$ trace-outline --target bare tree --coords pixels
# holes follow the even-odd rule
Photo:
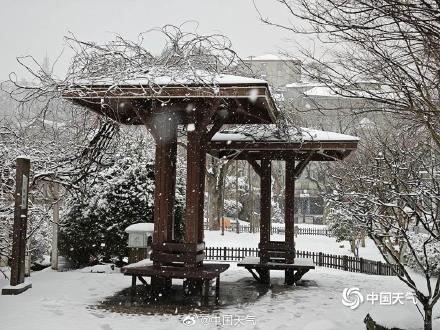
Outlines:
[[[440,42],[440,24],[438,20],[440,13],[440,4],[436,1],[406,1],[400,0],[360,1],[332,0],[318,1],[296,0],[292,1],[276,0],[290,14],[302,22],[296,26],[280,24],[260,12],[261,19],[265,22],[293,32],[315,36],[317,46],[312,50],[300,47],[300,52],[306,63],[315,64],[311,67],[306,65],[302,66],[309,78],[326,84],[335,94],[346,98],[363,99],[369,101],[364,107],[364,111],[386,111],[399,114],[409,119],[416,125],[425,127],[430,133],[435,144],[440,147],[439,84],[438,69],[440,65],[439,46]]]
[[[439,168],[440,154],[432,141],[428,132],[421,130],[414,136],[410,136],[405,125],[400,121],[388,122],[388,130],[371,129],[362,135],[362,145],[359,151],[346,161],[338,164],[332,173],[332,179],[329,183],[331,193],[326,196],[333,211],[336,221],[343,221],[338,225],[343,226],[345,219],[348,220],[348,226],[354,235],[365,232],[374,240],[385,260],[391,264],[398,265],[400,270],[396,275],[414,291],[418,300],[423,307],[423,316],[426,329],[432,329],[432,309],[440,298],[440,199]],[[413,268],[419,271],[426,281],[421,285],[407,268]]]
[[[438,246],[438,204],[436,155],[440,149],[439,82],[439,58],[440,24],[438,19],[440,12],[440,4],[436,1],[418,1],[386,0],[381,1],[311,0],[275,0],[291,15],[301,22],[297,25],[287,25],[273,20],[260,12],[261,19],[265,22],[293,32],[314,36],[319,50],[300,48],[300,53],[305,62],[312,65],[302,67],[309,78],[323,83],[336,95],[348,99],[359,99],[367,101],[362,111],[379,111],[394,114],[405,120],[394,132],[387,131],[393,138],[386,138],[384,131],[377,131],[373,138],[363,143],[364,150],[352,158],[355,163],[345,162],[346,168],[353,176],[340,172],[333,188],[344,187],[349,189],[338,195],[339,207],[343,207],[360,221],[369,224],[369,233],[384,254],[387,261],[400,263],[403,274],[398,276],[415,291],[420,302],[423,306],[425,329],[432,329],[432,308],[439,298],[439,284],[435,250],[434,246]],[[420,291],[401,261],[402,249],[406,246],[409,250],[410,265],[417,266],[426,278],[427,294]],[[418,234],[411,233],[411,226],[424,229]],[[430,144],[416,137],[429,137]],[[433,287],[430,281],[436,278],[437,282]],[[413,139],[405,138],[405,134],[410,135]],[[400,243],[393,245],[395,239]]]

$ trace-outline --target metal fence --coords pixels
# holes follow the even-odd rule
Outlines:
[[[331,232],[327,229],[315,228],[307,228],[295,226],[295,235],[318,235],[331,236]],[[241,233],[258,233],[261,227],[257,226],[252,227],[247,225],[239,225],[238,230]],[[284,227],[277,227],[271,226],[271,234],[284,234]],[[237,226],[238,225],[232,224],[226,228],[225,226],[225,231],[233,232],[237,232]],[[209,228],[207,224],[205,224],[204,227],[205,230],[208,230]]]
[[[300,251],[296,250],[296,257],[305,258],[312,258],[315,264],[315,265],[347,271],[375,275],[394,276],[398,271],[401,275],[401,271],[398,265],[390,265],[379,261],[375,261],[361,258],[343,255],[333,255],[320,252]],[[220,247],[207,247],[205,250],[206,258],[207,260],[238,261],[248,256],[253,256],[255,257],[259,255],[259,248],[242,248]]]

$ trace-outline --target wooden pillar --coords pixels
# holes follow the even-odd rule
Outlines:
[[[285,163],[285,242],[288,253],[286,253],[286,262],[291,263],[293,262],[295,257],[294,250],[294,208],[295,186],[295,158],[288,158]]]
[[[154,214],[154,234],[152,248],[152,255],[153,265],[160,266],[167,262],[161,262],[160,249],[168,242],[172,242],[174,238],[174,212],[175,196],[176,174],[177,140],[177,124],[175,116],[171,113],[165,111],[160,113],[155,114],[150,128],[155,138],[156,145],[155,164],[155,191]],[[162,292],[168,290],[171,286],[172,282],[171,278],[151,277],[151,284],[153,292]]]
[[[267,159],[261,159],[260,192],[260,257],[261,262],[269,262],[269,257],[267,249],[270,239],[271,208],[271,161]]]
[[[203,240],[203,218],[204,202],[205,180],[206,146],[204,138],[204,132],[202,132],[196,130],[188,132],[187,155],[187,179],[186,202],[186,215],[185,238],[185,243],[201,243]]]
[[[13,234],[12,259],[11,266],[11,277],[10,282],[11,286],[15,286],[24,282],[25,270],[25,260],[26,238],[28,211],[28,190],[29,184],[30,162],[29,158],[17,158],[16,163],[16,179],[15,204]]]
[[[187,135],[187,179],[186,204],[185,243],[195,244],[202,243],[204,238],[204,206],[206,167],[206,161],[207,143],[222,126],[227,113],[218,116],[219,101],[217,101],[200,104],[198,110],[193,112],[190,117],[190,123],[194,127]],[[210,123],[213,126],[208,130]]]
[[[172,241],[174,233],[174,213],[175,195],[176,173],[177,137],[177,126],[175,120],[169,120],[169,114],[156,115],[155,128],[157,132],[156,137],[155,172],[155,192],[154,215],[154,245],[161,245],[162,243]]]

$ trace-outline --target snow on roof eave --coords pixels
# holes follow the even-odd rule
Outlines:
[[[234,83],[230,80],[218,85],[210,85],[197,83],[187,84],[150,85],[144,84],[128,83],[126,80],[124,84],[83,84],[67,85],[61,86],[62,97],[66,99],[86,99],[103,97],[110,98],[114,97],[118,98],[122,97],[137,98],[160,98],[162,95],[168,98],[247,98],[251,99],[255,98],[266,98],[271,107],[274,108],[274,112],[278,111],[267,81],[255,79],[255,83],[246,82]],[[258,95],[253,95],[256,89]],[[212,89],[211,93],[208,89]]]
[[[253,103],[254,91],[257,91],[256,98],[265,99],[267,106],[266,108],[267,116],[272,124],[276,121],[279,111],[268,84],[265,80],[236,76],[230,76],[243,79],[237,79],[235,84],[233,79],[223,80],[221,85],[191,84],[184,85],[180,84],[172,85],[135,85],[131,84],[123,85],[76,85],[68,85],[60,86],[63,98],[72,101],[78,100],[97,99],[101,98],[122,100],[124,98],[136,99],[137,98],[150,98],[159,99],[164,96],[166,99],[213,98],[233,98],[249,99]],[[211,91],[206,91],[205,88],[212,89]]]
[[[305,128],[301,128],[301,132],[288,138],[284,139],[277,138],[270,132],[264,132],[260,131],[254,134],[246,133],[237,133],[219,132],[215,134],[211,140],[213,142],[225,142],[229,143],[236,142],[256,142],[260,143],[264,142],[276,144],[277,143],[299,143],[304,142],[327,143],[347,143],[351,142],[356,143],[360,142],[358,137],[357,137],[339,133],[311,129]],[[267,133],[266,136],[259,135]]]
[[[192,75],[175,77],[170,75],[148,76],[133,78],[121,79],[118,81],[111,77],[105,77],[87,80],[85,79],[74,80],[70,82],[71,85],[76,86],[93,87],[91,86],[102,87],[110,87],[114,86],[123,87],[177,87],[220,86],[238,86],[242,85],[246,86],[253,85],[263,85],[268,86],[267,80],[226,74],[213,74],[205,73],[199,76],[197,75]]]

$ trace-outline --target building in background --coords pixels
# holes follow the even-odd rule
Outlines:
[[[260,78],[266,80],[275,90],[283,89],[287,84],[301,81],[301,61],[280,55],[268,54],[258,56],[251,56],[243,60],[246,65]]]
[[[354,92],[349,95],[345,96],[335,88],[316,81],[308,81],[302,77],[302,62],[298,60],[284,56],[269,54],[247,57],[244,61],[256,76],[266,80],[272,87],[274,96],[290,110],[295,123],[300,126],[355,135],[358,129],[366,125],[373,125],[377,119],[372,116],[363,115],[355,117],[351,116],[353,111],[377,108],[377,104],[355,97],[357,92],[368,90],[374,91],[382,88],[378,82],[370,81],[359,81],[349,86],[349,90]],[[310,164],[308,168],[296,182],[295,196],[295,221],[302,223],[322,223],[325,209],[321,191],[325,181],[325,171],[323,172],[320,164]]]

